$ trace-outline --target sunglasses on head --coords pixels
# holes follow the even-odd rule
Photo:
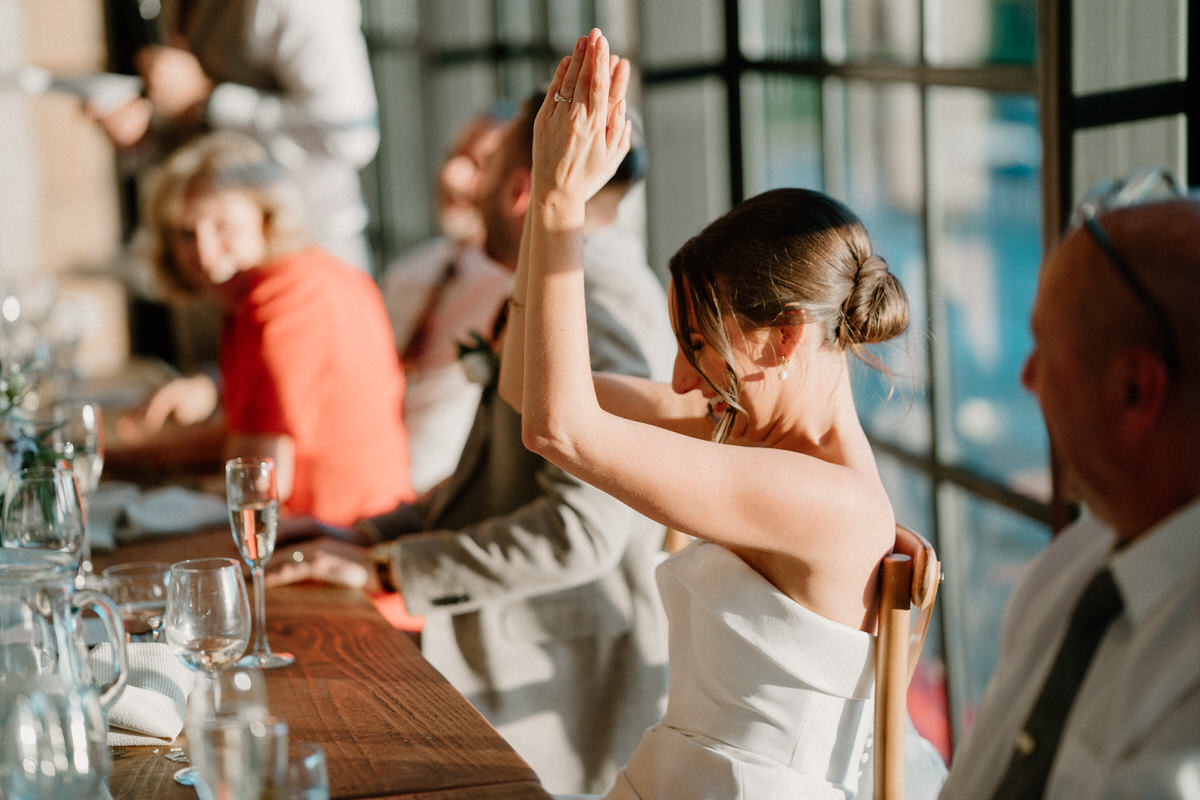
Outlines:
[[[1136,172],[1122,179],[1106,181],[1091,190],[1077,208],[1071,219],[1069,229],[1081,228],[1087,231],[1122,280],[1147,310],[1160,331],[1163,343],[1162,354],[1169,371],[1173,374],[1177,373],[1180,361],[1173,327],[1164,308],[1137,274],[1128,260],[1114,244],[1097,217],[1113,210],[1186,197],[1186,193],[1172,174],[1160,167]]]

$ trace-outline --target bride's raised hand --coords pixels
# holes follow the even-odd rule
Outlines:
[[[625,95],[629,81],[630,69],[628,61],[610,54],[607,40],[596,28],[579,39],[571,57],[560,62],[534,125],[533,189],[544,197],[557,194],[559,198],[574,203],[582,203],[609,180],[629,148],[631,127],[625,116]]]

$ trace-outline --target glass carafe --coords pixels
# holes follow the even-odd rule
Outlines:
[[[0,798],[90,798],[96,796],[112,764],[106,743],[107,729],[105,714],[123,690],[129,672],[124,636],[116,604],[99,592],[75,589],[71,577],[35,554],[0,547]],[[83,621],[84,610],[93,610],[101,622],[106,644],[114,649],[112,675],[93,675]]]
[[[94,688],[105,712],[119,698],[129,674],[124,632],[117,607],[108,597],[96,591],[75,589],[71,577],[56,569],[54,564],[40,560],[37,554],[0,547],[0,665],[6,666],[0,680],[57,676],[66,690]],[[103,638],[113,649],[113,675],[93,675],[87,655],[88,647],[84,625],[84,611],[91,609],[102,623]]]

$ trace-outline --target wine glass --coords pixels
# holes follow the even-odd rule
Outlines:
[[[117,604],[126,633],[128,642],[158,641],[165,611],[170,565],[162,562],[132,562],[108,567],[102,572],[101,581],[102,591]]]
[[[63,456],[70,464],[76,476],[83,505],[85,533],[80,568],[81,582],[86,583],[93,573],[89,542],[86,533],[87,505],[98,486],[104,463],[104,436],[101,406],[94,402],[65,402],[55,406],[55,415],[62,422],[58,434],[59,446]]]
[[[226,462],[226,480],[227,500],[234,542],[244,561],[251,567],[254,593],[254,623],[256,631],[254,646],[251,652],[239,661],[239,665],[263,669],[281,667],[294,663],[294,656],[289,653],[273,653],[268,645],[265,621],[265,602],[264,569],[274,550],[278,524],[278,498],[274,460],[270,458],[234,458]]]
[[[171,566],[163,628],[167,643],[188,667],[200,673],[202,685],[211,684],[220,671],[232,666],[245,649],[250,637],[250,612],[241,567],[235,560],[226,558],[207,558],[177,562]],[[193,767],[178,770],[175,779],[186,785],[193,785],[197,775]]]
[[[73,578],[78,574],[84,538],[84,520],[81,501],[74,473],[66,467],[39,466],[21,469],[10,475],[5,494],[0,539],[5,547],[38,551],[38,556],[57,572],[70,574]]]

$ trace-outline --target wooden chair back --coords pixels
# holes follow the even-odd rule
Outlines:
[[[907,726],[907,693],[928,629],[941,577],[941,568],[934,549],[924,538],[897,524],[894,551],[883,559],[880,569],[878,628],[876,648],[876,688],[874,726],[874,800],[901,800],[904,796],[905,731]],[[911,623],[911,612],[914,607],[919,611],[915,625]]]

